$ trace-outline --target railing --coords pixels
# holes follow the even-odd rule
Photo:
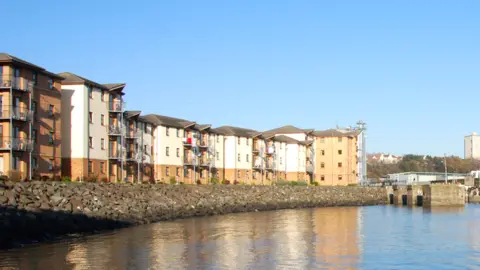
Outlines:
[[[126,160],[131,161],[140,161],[142,160],[142,156],[141,153],[134,151],[127,151],[126,154]]]
[[[271,162],[266,162],[265,164],[265,168],[268,170],[273,170],[274,166],[272,165],[275,165]]]
[[[10,75],[2,75],[4,76],[0,76],[0,88],[10,88],[10,87],[16,90],[28,92],[32,90],[34,85],[34,83],[33,82],[21,77],[14,77]]]
[[[197,140],[197,145],[200,147],[208,147],[208,141],[201,139],[199,140]]]
[[[117,100],[109,102],[109,111],[112,112],[123,112],[125,109],[125,104],[124,102],[119,100]]]
[[[184,164],[191,165],[195,164],[194,163],[194,160],[190,157],[184,157]]]
[[[126,138],[131,138],[136,139],[140,138],[141,133],[140,132],[139,130],[131,129],[126,131]]]
[[[20,138],[8,137],[3,137],[0,142],[1,143],[0,148],[1,149],[5,150],[24,151],[32,151],[33,149],[33,141],[29,139]]]
[[[122,126],[120,125],[110,125],[109,128],[109,135],[116,135],[120,136],[122,133]]]
[[[306,167],[306,172],[310,172],[308,173],[314,172],[314,166],[311,164],[307,164]]]
[[[207,159],[199,159],[199,165],[202,166],[208,166],[209,164],[209,163]]]
[[[0,115],[0,119],[11,119],[25,121],[29,121],[33,119],[33,111],[29,110],[25,107],[13,106],[3,105],[5,106],[1,106]]]
[[[117,159],[121,160],[122,159],[122,155],[120,150],[118,149],[111,149],[109,152],[109,159]]]

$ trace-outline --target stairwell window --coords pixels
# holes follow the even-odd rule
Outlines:
[[[343,142],[342,141],[342,137],[339,137],[338,140],[339,143]]]
[[[101,125],[104,126],[105,126],[105,115],[103,114],[101,114]]]
[[[32,75],[33,84],[36,86],[37,84],[37,72],[33,72]]]
[[[166,136],[169,136],[169,127],[166,127]]]
[[[321,175],[320,178],[321,181],[325,181],[325,176],[323,175]]]
[[[321,155],[324,156],[325,154],[325,150],[321,150]]]
[[[342,175],[338,175],[338,180],[342,180],[343,178],[343,176]]]
[[[88,90],[88,94],[90,99],[93,99],[93,94],[92,87],[91,86],[87,86]]]
[[[49,107],[48,114],[50,117],[54,116],[54,105],[50,104]]]
[[[33,159],[32,157],[32,167],[33,169],[37,169],[38,164],[37,160],[38,159],[34,157]]]
[[[176,129],[176,134],[177,138],[180,138],[180,129]]]
[[[219,143],[220,143],[220,136],[218,135],[216,135],[216,142]]]
[[[247,154],[246,157],[246,162],[249,162],[249,154]]]
[[[54,143],[54,132],[52,131],[49,132],[48,143],[51,145],[55,144]]]
[[[339,168],[343,167],[342,166],[342,162],[339,162],[338,165]]]
[[[166,155],[168,158],[169,154],[169,147],[166,147]]]
[[[237,158],[238,162],[242,161],[241,160],[241,155],[239,153]]]
[[[34,129],[32,131],[32,139],[33,143],[36,143],[37,141],[37,131],[38,130]]]
[[[165,176],[169,176],[169,167],[166,167],[165,172]]]
[[[36,117],[37,108],[37,104],[34,100],[32,103],[32,105],[31,109],[34,117]]]
[[[88,161],[88,172],[89,174],[93,173],[93,162],[92,161]]]
[[[89,112],[89,123],[92,124],[93,124],[93,113],[91,112]]]
[[[103,90],[101,90],[101,101],[104,102],[105,100],[105,91]]]
[[[216,159],[218,162],[219,158],[219,152],[216,152]]]
[[[342,150],[338,150],[338,154],[341,155],[342,154]]]
[[[322,162],[321,164],[321,168],[325,168],[325,163]]]
[[[93,137],[89,137],[88,144],[89,144],[89,148],[92,149],[93,149]]]
[[[178,148],[176,148],[176,156],[179,157],[180,157],[180,149]]]
[[[48,85],[49,89],[53,89],[53,79],[50,78],[48,81]]]
[[[249,144],[249,139],[247,137],[246,142],[247,147]]]
[[[104,174],[105,172],[105,163],[104,162],[100,162],[100,173]]]
[[[242,138],[238,137],[238,145],[242,144],[241,143],[241,139]]]
[[[283,163],[283,159],[284,158],[280,157],[280,165],[284,164]]]
[[[101,149],[104,150],[105,150],[105,139],[103,138],[101,138]]]

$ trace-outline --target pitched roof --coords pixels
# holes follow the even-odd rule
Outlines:
[[[165,116],[154,114],[148,114],[150,115],[145,115],[144,118],[153,123],[153,124],[166,126],[171,127],[180,128],[184,128],[195,125],[197,123],[183,119],[176,118]]]
[[[230,126],[222,126],[211,130],[213,131],[212,132],[220,134],[229,136],[248,137],[254,137],[260,134],[260,132],[250,129],[243,128]]]
[[[275,136],[274,139],[276,141],[284,142],[288,144],[297,144],[301,143],[299,141],[287,136],[283,135],[277,135],[279,136]]]
[[[318,130],[313,132],[313,135],[317,137],[342,137],[355,136],[359,135],[360,131],[354,130],[348,132],[344,132],[334,129],[329,129],[327,130]]]
[[[140,116],[141,112],[142,111],[125,111],[125,117],[128,119],[136,116]]]
[[[267,136],[269,136],[279,134],[285,134],[304,133],[310,133],[314,131],[313,129],[302,129],[291,125],[287,125],[281,127],[269,130],[262,132]]]
[[[57,74],[65,78],[65,79],[62,84],[83,84],[87,83],[101,89],[112,91],[123,90],[123,89],[126,85],[127,84],[123,83],[101,84],[88,79],[70,72],[64,72]]]
[[[14,63],[20,65],[26,66],[37,71],[45,74],[51,77],[54,77],[61,80],[64,79],[63,77],[48,71],[45,68],[35,65],[34,64],[19,58],[6,53],[0,53],[0,62]]]
[[[201,131],[212,127],[211,126],[210,124],[195,124],[194,129],[199,130]]]

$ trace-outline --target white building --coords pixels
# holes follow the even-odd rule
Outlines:
[[[464,137],[464,157],[465,159],[469,159],[473,158],[474,159],[480,159],[480,135],[478,135],[474,132],[470,135],[468,135]]]
[[[394,184],[408,185],[415,184],[428,184],[432,182],[441,182],[445,181],[445,173],[429,172],[405,172],[403,173],[388,174],[386,181],[392,182]],[[452,173],[448,173],[447,176],[448,181],[463,180],[469,174]]]

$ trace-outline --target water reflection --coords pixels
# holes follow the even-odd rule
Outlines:
[[[426,263],[434,269],[450,266],[477,269],[480,264],[480,206],[470,206],[463,208],[438,209],[426,211],[421,208],[381,206],[360,208],[355,207],[311,209],[250,213],[180,220],[130,228],[106,234],[49,244],[44,244],[0,253],[0,268],[4,266],[25,269],[215,269],[400,269]]]

